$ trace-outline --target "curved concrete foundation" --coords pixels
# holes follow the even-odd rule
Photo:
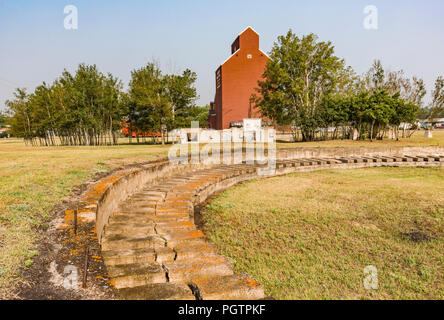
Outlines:
[[[195,206],[200,204],[213,194],[243,181],[264,177],[257,172],[263,166],[242,164],[236,165],[202,166],[198,165],[176,165],[163,161],[116,173],[103,179],[91,187],[85,195],[83,208],[79,209],[80,214],[95,211],[97,233],[102,246],[102,254],[109,273],[122,298],[129,299],[260,299],[264,297],[263,286],[248,274],[234,275],[231,262],[217,253],[217,248],[206,240],[204,234],[195,227],[193,215]],[[302,171],[389,166],[393,167],[408,166],[444,166],[444,151],[442,147],[414,148],[379,148],[305,148],[298,150],[280,150],[277,155],[276,171],[273,176]]]

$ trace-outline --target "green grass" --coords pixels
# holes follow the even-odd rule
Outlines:
[[[21,280],[18,274],[21,269],[28,267],[32,264],[32,258],[37,254],[36,241],[38,235],[35,231],[37,227],[44,227],[48,224],[51,209],[60,202],[62,198],[70,194],[73,186],[81,184],[92,178],[96,173],[103,173],[123,165],[144,162],[166,157],[170,146],[148,145],[128,145],[128,139],[119,139],[120,145],[104,147],[28,147],[19,139],[0,139],[0,299],[11,297],[15,285]],[[325,141],[305,143],[278,143],[278,148],[301,147],[359,146],[398,145],[444,145],[444,132],[434,131],[434,139],[423,139],[423,132],[418,132],[410,139],[405,139],[401,141]]]
[[[369,168],[352,170],[334,170],[292,174],[287,176],[249,182],[223,192],[202,211],[206,223],[205,232],[224,254],[233,261],[237,272],[248,272],[264,285],[266,294],[278,299],[444,299],[443,265],[444,261],[444,197],[444,168]],[[369,265],[376,266],[378,270],[379,290],[367,290],[363,288],[364,268]],[[421,232],[431,240],[415,242],[407,234],[411,232]]]
[[[29,267],[32,263],[32,258],[37,254],[36,241],[38,234],[34,231],[36,227],[45,227],[50,217],[50,211],[64,197],[70,194],[73,186],[82,184],[98,173],[102,173],[125,164],[146,162],[167,156],[168,146],[147,146],[125,145],[113,147],[27,147],[19,140],[0,140],[0,298],[10,298],[14,287],[20,279],[18,273],[23,268]]]

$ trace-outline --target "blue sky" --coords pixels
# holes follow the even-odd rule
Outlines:
[[[43,81],[52,82],[65,68],[72,72],[80,62],[96,64],[102,72],[110,72],[127,84],[132,70],[142,66],[152,59],[157,60],[166,72],[179,72],[188,67],[198,74],[197,87],[201,105],[205,104],[214,98],[214,71],[229,56],[231,43],[244,28],[251,25],[261,36],[261,49],[268,53],[278,36],[287,32],[289,28],[300,35],[312,32],[318,34],[321,40],[331,40],[335,46],[337,55],[341,57],[359,73],[366,71],[374,59],[381,59],[385,67],[392,70],[403,69],[409,76],[418,75],[426,81],[430,93],[437,75],[444,75],[444,0],[409,1],[332,0],[316,1],[278,0],[270,1],[252,0],[167,0],[163,1],[119,0],[108,1],[102,0],[40,0],[0,0],[0,108],[4,107],[4,101],[11,98],[15,87],[26,87],[31,90]],[[364,8],[368,5],[376,5],[379,15],[379,30],[367,30],[363,28]],[[63,24],[65,16],[63,8],[71,4],[78,8],[78,30],[65,30]]]

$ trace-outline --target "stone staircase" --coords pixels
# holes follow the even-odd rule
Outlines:
[[[234,274],[232,263],[217,252],[217,248],[206,240],[204,234],[194,225],[194,206],[205,201],[207,197],[219,190],[225,189],[239,182],[258,177],[257,172],[259,165],[223,165],[207,169],[189,171],[162,179],[158,183],[149,185],[128,197],[111,216],[106,226],[102,240],[102,255],[114,285],[123,299],[199,300],[264,299],[264,287],[248,274]],[[314,158],[278,161],[276,165],[276,175],[300,171],[309,171],[332,168],[353,168],[377,166],[440,166],[444,164],[444,155],[411,157],[407,156],[386,157],[382,156],[335,158]]]
[[[154,186],[150,186],[128,198],[112,216],[107,224],[102,242],[102,255],[114,284],[123,298],[132,299],[254,299],[263,299],[263,287],[249,275],[234,275],[232,264],[224,257],[218,254],[216,247],[208,242],[202,232],[196,229],[194,222],[194,207],[196,195],[216,183],[231,177],[255,171],[255,167],[241,166],[226,166],[218,168],[197,171],[168,178]]]

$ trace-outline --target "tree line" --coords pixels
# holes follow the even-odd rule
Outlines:
[[[419,117],[426,119],[444,116],[444,77],[437,77],[430,106],[423,105],[426,92],[424,81],[417,77],[408,78],[403,71],[386,71],[379,60],[375,61],[370,69],[362,75],[357,75],[351,67],[346,65],[344,60],[336,56],[331,42],[319,41],[315,34],[298,37],[290,30],[286,35],[278,37],[270,53],[270,59],[251,101],[257,110],[275,125],[291,127],[296,140],[311,141],[317,139],[381,139],[389,133],[398,140],[400,124],[411,124],[402,130],[402,136],[410,136],[415,128],[415,120]],[[171,129],[190,126],[190,121],[199,120],[202,127],[207,125],[208,106],[200,107],[196,105],[197,95],[195,84],[197,77],[195,73],[188,69],[179,74],[165,74],[154,61],[132,72],[128,90],[124,93],[122,82],[110,74],[102,74],[95,65],[80,64],[73,74],[65,70],[52,84],[43,83],[30,94],[24,89],[17,89],[12,100],[6,102],[12,134],[24,138],[26,143],[33,145],[115,145],[124,125],[131,143],[134,137],[137,142],[166,142],[166,135]]]
[[[0,129],[5,128],[7,124],[7,119],[8,119],[6,115],[1,111],[0,112]],[[9,132],[3,131],[0,130],[0,138],[5,138],[9,136]]]
[[[124,93],[122,82],[109,73],[104,75],[95,65],[80,64],[73,74],[65,70],[52,84],[43,83],[35,88],[34,92],[27,94],[26,89],[18,88],[14,93],[14,99],[6,101],[9,117],[8,122],[11,126],[11,133],[15,136],[24,138],[26,144],[47,146],[58,145],[85,145],[92,146],[117,144],[123,124],[126,124],[130,138],[134,136],[138,142],[145,142],[147,136],[151,137],[153,142],[157,142],[157,133],[161,132],[162,140],[165,144],[164,133],[178,126],[189,125],[190,121],[199,118],[204,126],[208,108],[196,107],[197,94],[194,86],[196,74],[186,69],[181,75],[163,74],[157,64],[149,62],[146,66],[132,72],[128,91]]]
[[[257,109],[276,124],[283,126],[291,126],[296,138],[305,141],[320,139],[352,138],[359,139],[381,139],[391,130],[394,138],[399,139],[399,127],[402,123],[411,124],[408,128],[414,130],[417,117],[421,114],[427,118],[431,118],[441,114],[444,107],[444,77],[438,77],[432,95],[432,103],[430,107],[424,107],[424,99],[426,92],[424,81],[419,77],[407,78],[403,71],[385,71],[380,61],[376,60],[368,72],[359,76],[341,59],[334,54],[334,47],[331,42],[318,41],[318,37],[314,33],[299,38],[290,30],[286,35],[278,37],[270,53],[270,58],[263,76],[263,80],[258,82],[257,94],[253,95],[251,99]],[[408,137],[413,131],[407,133],[403,129],[402,134]]]

